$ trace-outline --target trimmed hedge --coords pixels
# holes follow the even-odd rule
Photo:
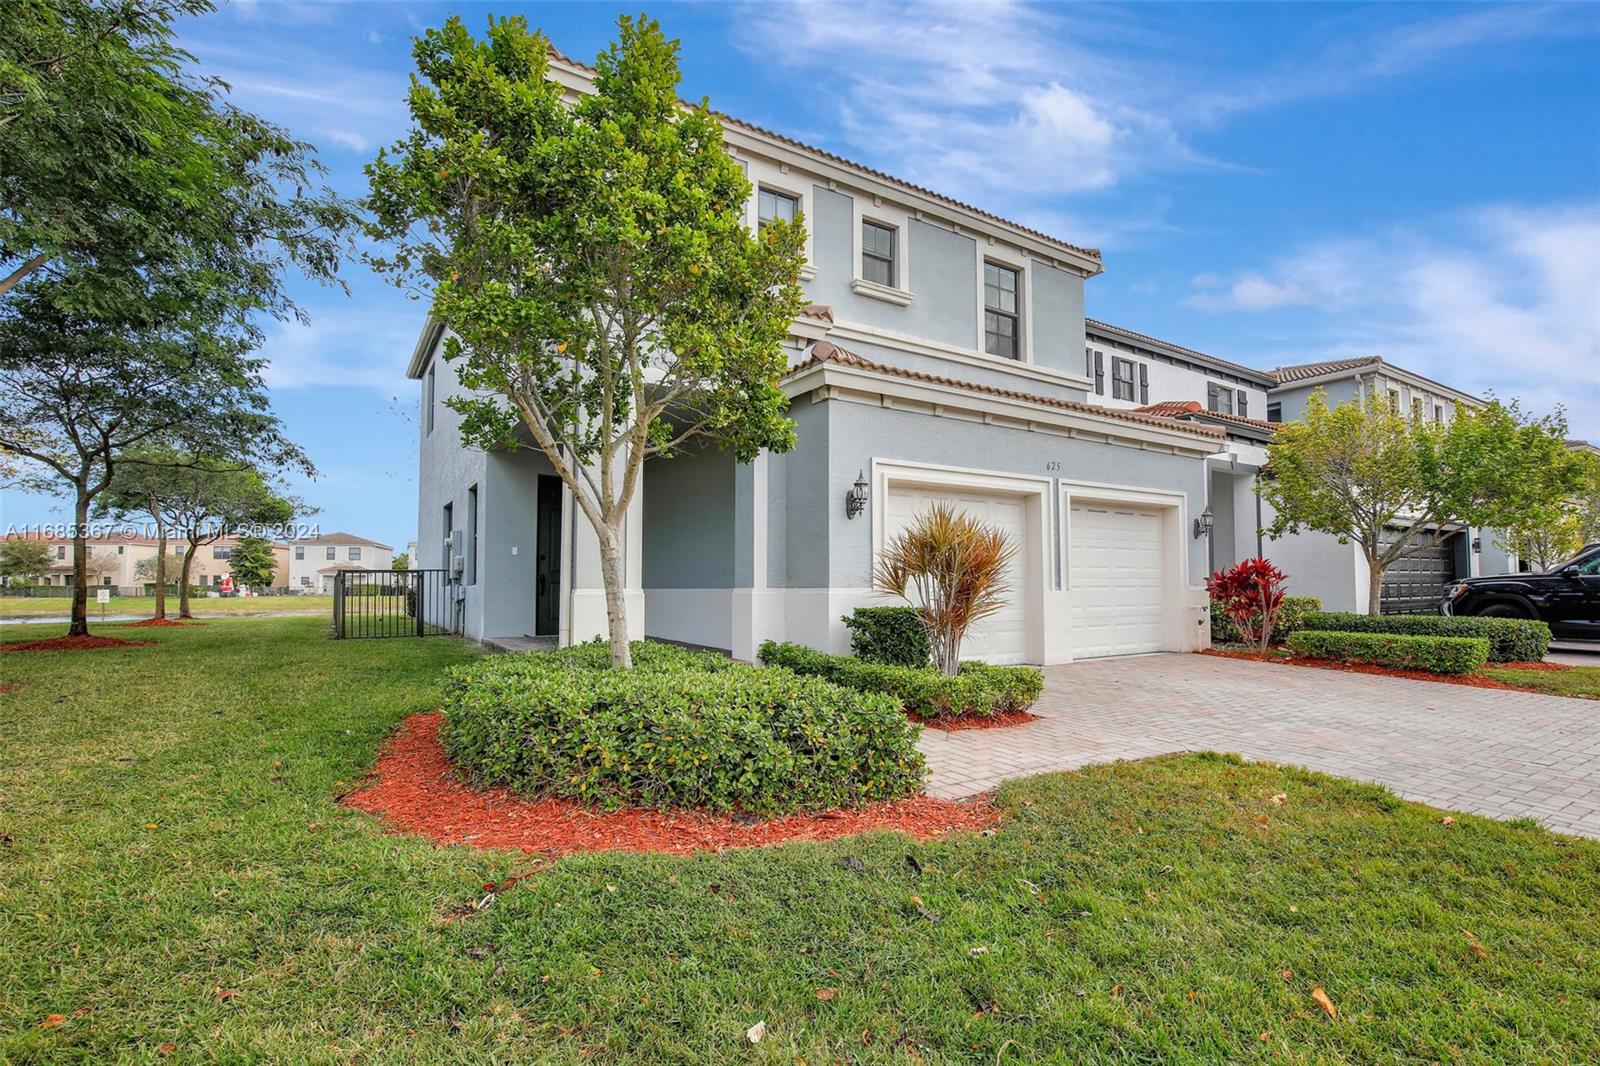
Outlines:
[[[1299,657],[1366,663],[1395,668],[1451,675],[1474,673],[1482,669],[1488,660],[1489,640],[1480,637],[1418,636],[1385,633],[1303,630],[1290,635],[1287,646]]]
[[[926,720],[966,716],[986,717],[1024,710],[1033,704],[1042,693],[1043,679],[1040,671],[1025,667],[992,665],[974,662],[962,663],[958,676],[947,676],[931,667],[910,667],[864,662],[858,658],[830,655],[801,645],[765,641],[757,652],[762,663],[817,677],[860,691],[886,694],[900,701],[907,712]]]
[[[738,663],[718,655],[641,641],[633,646],[635,669],[612,670],[605,644],[481,659],[448,672],[445,689],[448,754],[474,781],[537,796],[562,796],[607,809],[634,806],[772,815],[907,797],[919,792],[926,767],[915,745],[919,731],[890,697],[854,691],[817,678]]]
[[[1305,628],[1325,631],[1387,633],[1415,636],[1482,638],[1489,642],[1489,661],[1494,662],[1541,661],[1547,653],[1552,631],[1543,621],[1520,619],[1415,615],[1373,616],[1349,613],[1319,612],[1306,617]]]
[[[841,621],[851,630],[851,644],[853,655],[866,662],[913,667],[927,667],[931,658],[931,645],[919,610],[913,606],[858,607]]]
[[[1308,596],[1285,596],[1281,606],[1277,625],[1274,630],[1273,643],[1281,643],[1289,634],[1306,627],[1305,620],[1309,615],[1321,611],[1322,605],[1320,598]],[[1240,643],[1241,638],[1232,619],[1217,601],[1212,601],[1210,608],[1212,641],[1220,643]]]

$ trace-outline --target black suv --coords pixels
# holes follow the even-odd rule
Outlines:
[[[1600,640],[1600,543],[1588,545],[1574,557],[1544,573],[1522,573],[1464,579],[1445,586],[1441,612],[1447,615],[1538,619],[1546,622],[1558,638]]]

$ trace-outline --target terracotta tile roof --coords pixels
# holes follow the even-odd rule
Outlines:
[[[1196,415],[1229,423],[1253,427],[1269,431],[1276,430],[1282,423],[1247,417],[1231,413],[1206,410],[1202,404],[1193,400],[1185,401],[1164,401],[1135,408],[1137,412],[1172,418],[1185,419]]]
[[[810,367],[828,363],[847,366],[896,377],[1054,407],[1061,409],[1143,425],[1207,436],[1224,436],[1223,430],[1166,417],[1053,398],[1033,393],[977,383],[875,362],[823,339],[812,345],[810,357],[790,370],[786,376],[793,376]]]
[[[1380,365],[1383,361],[1379,355],[1349,359],[1300,364],[1276,368],[1268,374],[1282,384],[1365,367]]]
[[[1138,342],[1172,350],[1205,363],[1213,364],[1258,378],[1272,379],[1272,372],[1253,368],[1168,341],[1099,320],[1085,318],[1086,328],[1091,332],[1098,330],[1121,335]]]
[[[291,543],[302,546],[315,545],[340,545],[371,546],[387,550],[392,550],[388,545],[366,538],[362,538],[342,531],[338,531],[312,538],[302,538]]]
[[[1046,241],[1099,262],[1102,257],[1099,249],[1079,246],[977,207],[809,144],[713,109],[712,114],[726,124],[782,143],[885,181]],[[573,59],[551,46],[548,51],[553,58],[593,75],[595,68]],[[687,101],[682,101],[686,107],[697,106]]]

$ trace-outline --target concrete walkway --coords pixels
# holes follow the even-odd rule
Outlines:
[[[1046,669],[1045,694],[1033,709],[1042,719],[1019,727],[949,733],[925,730],[921,744],[931,771],[929,791],[936,796],[959,797],[992,788],[1003,779],[1176,751],[1217,750],[1383,783],[1411,800],[1501,818],[1530,816],[1558,831],[1600,838],[1600,702],[1195,655],[1171,654],[1100,660]]]

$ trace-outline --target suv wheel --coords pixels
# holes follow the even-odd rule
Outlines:
[[[1518,606],[1504,603],[1496,603],[1487,606],[1476,613],[1481,617],[1527,619],[1533,616]]]

